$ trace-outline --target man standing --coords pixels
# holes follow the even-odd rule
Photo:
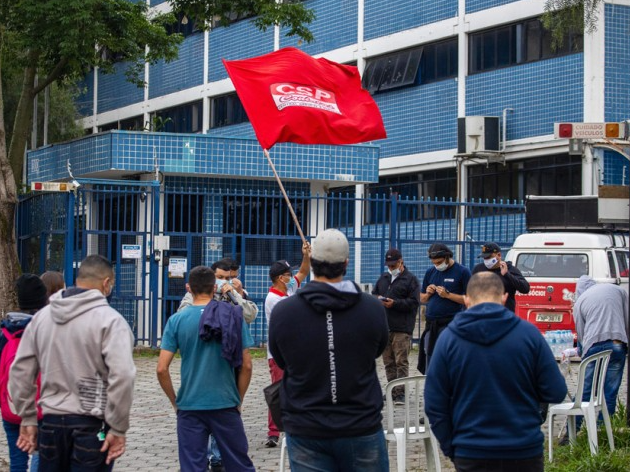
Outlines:
[[[458,314],[439,338],[427,373],[425,391],[425,409],[433,432],[440,443],[443,453],[453,460],[457,471],[514,472],[543,472],[543,438],[539,403],[560,403],[567,393],[567,386],[548,345],[535,326],[517,317],[503,305],[507,297],[502,280],[493,273],[478,273],[469,280],[465,301],[467,310]]]
[[[429,365],[435,344],[440,334],[463,308],[467,285],[471,275],[469,269],[454,261],[452,252],[444,243],[433,243],[428,250],[428,256],[433,266],[426,271],[423,282],[420,297],[421,302],[427,304],[425,315],[426,322],[424,331],[421,336],[419,350],[418,369],[421,373],[425,373]]]
[[[275,361],[285,372],[281,390],[282,419],[285,428],[291,468],[295,472],[321,470],[366,471],[388,472],[388,458],[382,424],[382,392],[376,371],[376,359],[387,346],[388,332],[384,309],[376,299],[362,292],[355,283],[343,279],[349,259],[349,244],[343,233],[334,229],[328,229],[319,234],[313,241],[311,261],[314,279],[294,296],[285,299],[276,305],[270,324],[269,345]]]
[[[519,269],[512,265],[512,263],[503,261],[500,247],[495,243],[491,242],[483,244],[481,253],[478,257],[483,258],[483,262],[473,266],[472,274],[488,271],[492,272],[500,276],[503,282],[508,297],[504,307],[514,312],[516,307],[515,296],[516,291],[526,295],[530,289],[529,282],[525,279]]]
[[[272,313],[277,303],[284,298],[294,295],[301,284],[309,274],[310,270],[310,247],[309,243],[304,243],[302,249],[303,258],[298,273],[294,276],[292,272],[290,264],[285,260],[280,260],[273,263],[269,270],[269,274],[272,284],[265,300],[265,311],[268,328],[270,322]],[[280,432],[269,411],[268,414],[268,428],[267,439],[265,443],[265,447],[275,447],[278,445]],[[272,383],[282,379],[283,375],[282,369],[276,364],[270,351],[268,341],[267,346],[267,355],[270,375]]]
[[[248,444],[239,410],[251,379],[252,365],[249,348],[254,344],[246,324],[241,318],[238,328],[242,342],[242,364],[235,376],[235,370],[231,363],[222,356],[223,344],[228,337],[225,332],[221,342],[203,340],[200,336],[200,325],[205,306],[218,301],[213,300],[215,285],[215,274],[210,267],[198,266],[190,271],[188,284],[194,303],[170,317],[165,328],[157,368],[157,376],[161,386],[177,413],[177,430],[180,466],[183,471],[198,472],[207,471],[207,450],[209,435],[213,434],[222,453],[222,462],[226,470],[253,471],[254,467],[248,455]],[[176,396],[170,374],[169,367],[178,349],[181,355],[181,386]]]
[[[75,286],[52,295],[49,305],[43,308],[26,328],[10,373],[9,392],[22,422],[18,446],[24,451],[33,452],[39,438],[40,461],[39,470],[73,470],[89,462],[93,471],[104,471],[113,469],[113,461],[124,453],[136,371],[132,355],[134,341],[133,334],[126,320],[108,304],[106,297],[112,292],[114,285],[114,273],[111,263],[100,255],[92,255],[83,260],[79,269]],[[38,437],[35,397],[37,376],[41,371],[41,394],[39,402],[43,415],[40,433]]]
[[[217,289],[213,298],[219,301],[228,302],[241,307],[243,311],[243,317],[249,325],[255,320],[258,312],[258,307],[253,301],[247,300],[241,281],[236,278],[237,270],[234,270],[235,260],[228,258],[224,258],[212,264],[211,268],[215,273]],[[178,312],[192,304],[192,294],[188,291],[183,298],[178,308]]]
[[[579,354],[584,358],[606,350],[612,350],[608,366],[604,387],[604,394],[608,411],[611,416],[615,413],[619,387],[622,381],[630,334],[630,329],[628,319],[628,304],[629,300],[627,290],[615,284],[605,283],[597,284],[590,276],[584,275],[578,279],[576,287],[576,300],[573,311],[580,350]],[[583,400],[588,401],[591,393],[593,370],[587,371],[583,396]]]
[[[383,353],[383,360],[388,382],[400,378],[409,376],[409,367],[408,358],[413,330],[415,326],[419,304],[418,299],[419,283],[415,275],[405,267],[402,254],[398,249],[390,248],[385,255],[385,263],[387,270],[380,276],[371,293],[377,296],[386,310],[389,329],[389,335],[387,347]],[[404,404],[404,386],[397,386],[392,393],[395,404]]]

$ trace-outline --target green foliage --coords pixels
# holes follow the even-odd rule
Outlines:
[[[181,12],[196,20],[200,26],[204,23],[209,27],[214,23],[227,27],[234,18],[244,18],[253,17],[252,21],[256,27],[264,31],[277,24],[288,29],[286,36],[296,36],[310,43],[314,40],[313,34],[307,27],[315,18],[314,12],[306,8],[302,1],[286,0],[278,2],[274,0],[216,0],[212,1],[204,0],[170,0],[174,11]]]
[[[545,471],[550,472],[627,472],[630,468],[630,429],[626,424],[626,409],[623,404],[618,404],[617,411],[612,419],[613,433],[615,445],[615,450],[610,452],[606,433],[603,425],[598,431],[599,449],[597,455],[591,455],[586,431],[582,430],[577,437],[576,444],[572,447],[568,446],[555,446],[554,451],[554,463],[546,463]]]
[[[602,0],[546,0],[545,5],[545,12],[542,17],[543,26],[552,33],[552,48],[556,49],[562,46],[564,39],[569,32],[586,32],[590,33],[596,30],[596,24],[598,19],[597,12],[597,8]]]

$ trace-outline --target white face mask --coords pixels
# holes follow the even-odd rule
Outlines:
[[[447,259],[440,264],[435,266],[436,270],[440,271],[441,272],[446,270],[449,266]]]
[[[484,259],[484,265],[487,267],[485,268],[491,269],[498,261],[499,260],[495,257],[492,258]]]
[[[221,291],[221,289],[225,284],[229,284],[230,282],[229,280],[221,279],[217,279],[216,282],[216,287],[217,292]]]
[[[400,273],[400,269],[393,269],[388,268],[388,270],[389,274],[393,277],[397,277]]]

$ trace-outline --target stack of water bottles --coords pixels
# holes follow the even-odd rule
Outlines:
[[[548,331],[544,333],[545,340],[549,345],[551,349],[553,354],[557,357],[561,357],[564,350],[573,348],[574,336],[571,330],[555,330],[553,331]]]

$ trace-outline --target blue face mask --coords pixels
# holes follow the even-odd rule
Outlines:
[[[296,283],[295,276],[294,278],[292,274],[288,283],[285,283],[286,288],[287,286],[287,291],[295,287]]]

